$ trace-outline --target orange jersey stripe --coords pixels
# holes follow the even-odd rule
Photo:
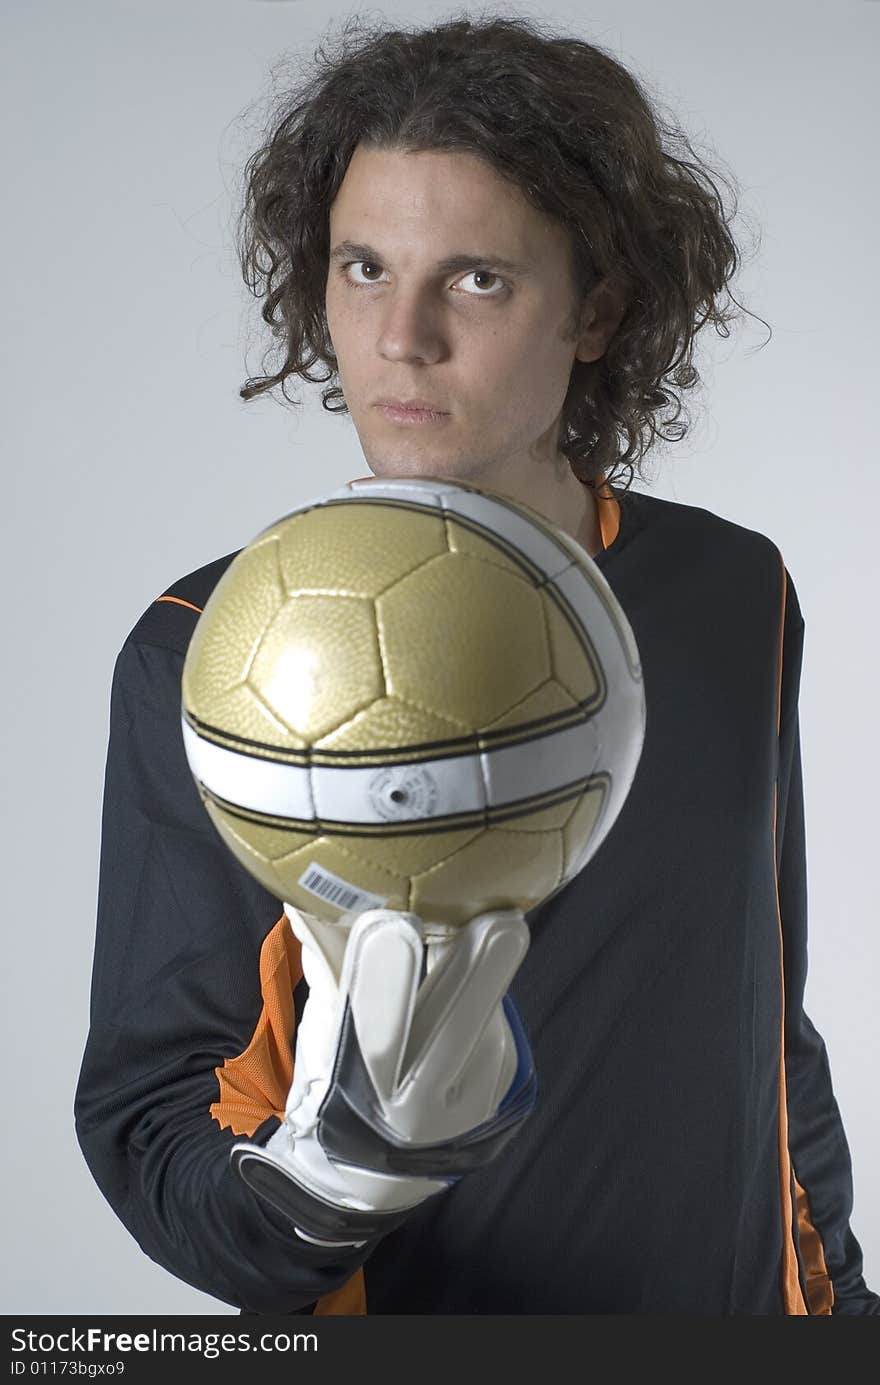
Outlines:
[[[780,950],[781,1022],[779,1057],[779,1118],[778,1135],[780,1190],[782,1217],[782,1288],[785,1315],[809,1315],[799,1283],[797,1258],[793,1236],[792,1175],[788,1142],[787,1102],[784,1051],[785,1002],[784,989],[784,948],[777,868],[777,809],[778,783],[774,788],[773,811],[773,841],[775,890]],[[778,652],[777,703],[777,735],[781,729],[781,700],[783,657],[783,643],[787,582],[784,561],[782,567],[782,597]]]
[[[202,613],[202,609],[183,599],[168,595],[163,595],[156,599],[159,602],[163,601],[176,603],[198,613]]]

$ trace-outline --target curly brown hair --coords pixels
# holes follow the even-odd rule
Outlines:
[[[605,353],[597,361],[574,363],[563,407],[559,446],[579,480],[592,487],[625,476],[628,489],[635,466],[657,439],[680,441],[691,421],[676,390],[691,389],[701,378],[692,361],[696,334],[708,320],[724,338],[735,311],[717,302],[722,292],[742,309],[727,287],[742,261],[728,227],[738,207],[728,216],[715,183],[679,127],[663,123],[641,84],[606,50],[521,16],[474,17],[461,11],[434,27],[401,30],[351,15],[319,44],[307,72],[273,107],[263,144],[246,162],[244,202],[235,235],[242,273],[285,357],[278,370],[248,379],[238,393],[246,401],[280,383],[285,399],[288,376],[320,384],[339,378],[325,314],[330,209],[358,143],[384,149],[464,151],[481,156],[538,208],[570,230],[574,239],[577,301],[571,324],[573,336],[582,300],[604,275],[626,288],[626,312]],[[331,413],[348,413],[339,383],[322,392],[322,406]],[[669,404],[675,406],[671,418],[658,417]]]

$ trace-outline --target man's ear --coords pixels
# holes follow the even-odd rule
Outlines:
[[[610,275],[606,275],[591,291],[582,307],[577,335],[576,359],[585,362],[595,361],[604,354],[626,311],[629,299],[626,284]]]

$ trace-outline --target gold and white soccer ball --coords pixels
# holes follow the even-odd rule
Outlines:
[[[308,502],[266,529],[235,557],[210,596],[189,644],[182,679],[182,726],[187,759],[212,822],[235,857],[277,899],[331,922],[376,906],[411,911],[442,933],[487,910],[515,907],[527,911],[557,892],[585,866],[610,830],[628,794],[642,750],[646,713],[640,657],[630,624],[599,568],[577,543],[528,506],[469,484],[424,477],[355,481]]]

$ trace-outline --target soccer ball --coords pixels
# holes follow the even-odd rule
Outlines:
[[[346,920],[378,906],[414,912],[441,937],[488,909],[532,908],[559,890],[584,867],[612,827],[632,783],[643,745],[646,703],[639,654],[630,625],[603,575],[578,543],[528,506],[469,484],[424,477],[357,481],[307,502],[265,530],[235,557],[210,596],[190,641],[182,677],[182,728],[187,759],[210,819],[235,857],[278,900],[328,921]]]

